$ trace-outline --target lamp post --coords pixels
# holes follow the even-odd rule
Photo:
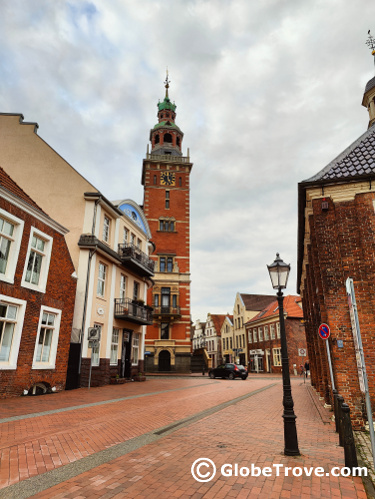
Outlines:
[[[293,409],[294,405],[291,390],[289,370],[289,362],[287,349],[283,305],[283,301],[284,297],[282,291],[286,287],[290,271],[290,266],[283,261],[277,252],[275,261],[271,265],[267,265],[273,288],[278,290],[277,297],[279,308],[280,333],[281,337],[282,372],[283,380],[283,404],[284,410],[283,414],[284,424],[284,454],[289,456],[300,455],[297,436],[296,425],[296,417]]]

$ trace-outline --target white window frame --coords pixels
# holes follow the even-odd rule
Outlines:
[[[250,329],[248,332],[248,342],[251,343],[252,343],[252,333]]]
[[[275,324],[271,324],[270,327],[270,336],[271,340],[272,340],[276,339],[275,334]]]
[[[8,282],[9,283],[14,284],[14,277],[16,269],[22,238],[24,226],[24,221],[15,216],[0,208],[0,216],[14,225],[14,229],[12,237],[6,237],[11,240],[11,242],[7,264],[6,270],[4,274],[0,274],[0,281]]]
[[[121,274],[120,279],[120,294],[119,297],[121,298],[119,299],[124,301],[126,297],[126,283],[127,279],[125,275],[123,274]]]
[[[119,340],[120,330],[121,329],[114,327],[112,331],[111,345],[110,358],[110,365],[118,365],[118,354]],[[116,352],[115,356],[114,352]]]
[[[52,237],[42,232],[34,227],[31,227],[30,235],[22,280],[21,282],[21,286],[40,292],[45,293],[46,289],[47,282],[52,250],[53,241]],[[40,276],[38,284],[34,284],[26,281],[27,268],[31,251],[35,251],[31,246],[33,237],[41,239],[45,242],[45,246],[43,251],[42,266],[41,264]]]
[[[269,327],[267,324],[264,328],[264,340],[267,341],[269,340]]]
[[[110,218],[106,215],[104,215],[103,228],[103,241],[107,243],[109,242],[110,230],[110,222],[111,222]]]
[[[259,341],[263,341],[263,328],[261,327],[259,327],[258,330]]]
[[[99,262],[98,269],[97,288],[97,296],[104,298],[106,289],[106,285],[107,269],[107,265],[102,262]],[[101,266],[103,267],[104,271],[104,277],[101,276]],[[102,284],[102,290],[99,290],[99,284]]]
[[[278,321],[276,324],[276,335],[277,339],[280,339],[280,324]]]
[[[55,369],[58,343],[59,336],[61,323],[61,316],[62,312],[61,310],[48,307],[45,306],[41,306],[39,321],[38,326],[38,330],[35,344],[33,360],[32,369]],[[41,330],[44,326],[42,323],[43,313],[47,313],[55,315],[55,321],[53,327],[48,327],[54,330],[51,344],[49,361],[47,362],[36,361],[37,352],[40,334]]]
[[[273,365],[278,367],[282,366],[281,353],[281,348],[273,348]]]
[[[123,237],[123,241],[124,243],[128,243],[129,235],[129,230],[125,227],[124,226]]]
[[[0,370],[13,370],[17,369],[17,362],[20,344],[22,333],[27,301],[18,299],[0,294],[0,302],[9,305],[16,306],[18,307],[17,318],[15,323],[15,327],[13,332],[12,343],[9,357],[9,361],[0,361]]]
[[[257,343],[258,341],[258,337],[257,328],[254,328],[253,333],[253,339],[254,343]]]
[[[132,344],[132,365],[138,365],[139,359],[139,352],[140,338],[140,334],[136,333],[133,333]]]

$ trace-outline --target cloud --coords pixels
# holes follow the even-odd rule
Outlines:
[[[363,0],[353,3],[344,1],[300,0],[251,2],[244,0],[146,0],[78,1],[16,0],[2,5],[0,57],[0,111],[5,112],[22,112],[26,120],[39,122],[39,135],[110,199],[131,198],[142,204],[141,170],[151,127],[156,123],[156,102],[164,96],[163,80],[168,65],[171,81],[170,95],[177,105],[177,122],[184,133],[184,151],[188,146],[194,165],[191,176],[192,319],[204,319],[208,312],[231,312],[236,292],[273,293],[265,265],[274,259],[276,251],[293,266],[288,292],[294,293],[297,239],[297,183],[316,173],[366,130],[368,117],[361,101],[365,84],[373,75],[373,62],[365,42],[375,6]]]

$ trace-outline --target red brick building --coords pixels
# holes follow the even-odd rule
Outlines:
[[[64,389],[65,385],[73,316],[76,281],[74,269],[64,237],[67,231],[40,209],[36,203],[0,168],[0,398],[25,394],[29,392],[34,394],[50,390],[57,391]]]
[[[327,403],[332,403],[332,381],[330,375],[325,341],[317,335],[320,323],[327,323],[332,331],[328,342],[332,361],[334,386],[350,406],[352,419],[356,427],[362,427],[365,421],[364,396],[360,388],[346,286],[347,277],[353,279],[371,399],[373,407],[375,403],[375,276],[375,136],[374,117],[375,77],[367,83],[362,103],[370,112],[369,129],[365,133],[315,176],[299,184],[298,272],[298,290],[302,296],[311,373],[312,384]]]
[[[247,335],[249,359],[249,371],[256,372],[264,372],[281,373],[282,369],[279,313],[278,302],[275,300],[254,317],[245,324]],[[288,351],[290,373],[294,373],[295,370],[299,371],[299,366],[307,361],[306,352],[306,342],[304,325],[303,320],[303,312],[301,306],[301,297],[289,295],[284,297],[284,307],[285,327]]]
[[[154,288],[148,294],[148,303],[152,303],[154,308],[154,324],[148,327],[145,341],[145,371],[173,371],[186,372],[190,371],[191,347],[190,330],[191,326],[190,309],[190,187],[189,178],[192,167],[189,156],[182,156],[182,147],[183,133],[175,123],[176,105],[170,101],[168,93],[169,82],[166,78],[166,94],[164,100],[158,103],[158,122],[150,132],[151,150],[143,161],[142,183],[144,187],[144,202],[143,207],[156,248],[152,257],[155,262]]]

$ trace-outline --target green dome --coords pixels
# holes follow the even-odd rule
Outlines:
[[[159,111],[166,110],[170,110],[175,111],[176,107],[176,105],[172,103],[171,102],[169,98],[170,97],[165,97],[163,102],[160,102],[157,104]]]
[[[174,129],[176,129],[181,132],[181,131],[177,125],[175,123],[166,121],[162,121],[158,123],[153,127],[154,130],[159,128],[166,127],[170,127]]]

